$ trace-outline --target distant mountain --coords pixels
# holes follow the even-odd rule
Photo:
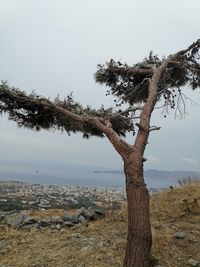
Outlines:
[[[149,178],[170,179],[180,179],[189,177],[194,178],[200,178],[200,172],[186,171],[180,170],[170,171],[151,169],[149,169],[144,171],[144,176]],[[123,174],[123,171],[121,170],[115,170],[111,171],[94,171],[94,173],[101,173],[110,174],[108,173],[117,174]]]
[[[200,172],[186,171],[180,170],[170,171],[158,170],[152,169],[150,169],[145,171],[145,176],[151,178],[176,178],[178,179],[190,177],[193,178],[200,178]]]

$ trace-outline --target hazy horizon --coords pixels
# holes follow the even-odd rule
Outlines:
[[[52,162],[44,161],[43,162],[39,161],[30,162],[30,161],[19,161],[0,160],[0,180],[15,180],[22,181],[33,184],[55,184],[66,185],[64,184],[73,185],[102,186],[124,186],[125,180],[124,174],[122,168],[114,169],[106,168],[97,166],[75,165],[69,165],[61,163]],[[168,178],[164,176],[158,178],[158,174],[153,177],[147,176],[145,173],[145,180],[149,188],[161,188],[166,187],[177,184],[179,177],[172,177]],[[167,172],[167,170],[152,170],[155,171]],[[186,170],[170,170],[173,171],[188,171]]]

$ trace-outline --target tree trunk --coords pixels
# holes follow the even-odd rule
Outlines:
[[[123,267],[149,267],[150,263],[151,255],[151,248],[152,242],[151,229],[149,215],[149,196],[148,191],[145,184],[143,176],[143,163],[142,158],[139,163],[137,158],[137,161],[130,160],[126,160],[124,165],[126,178],[126,187],[128,207],[128,225],[127,244]]]

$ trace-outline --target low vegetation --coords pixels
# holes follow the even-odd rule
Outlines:
[[[36,229],[26,230],[15,230],[3,225],[0,226],[0,265],[19,267],[74,267],[121,267],[126,244],[126,220],[127,214],[126,205],[120,210],[108,211],[105,217],[99,220],[81,226],[77,225],[64,231],[47,228],[40,230]],[[190,181],[177,188],[172,187],[167,191],[152,195],[150,203],[151,209],[151,219],[153,235],[153,255],[158,260],[160,265],[167,267],[182,267],[187,266],[190,259],[200,260],[199,247],[200,249],[200,182]],[[63,214],[64,210],[50,210],[46,211],[35,211],[31,214],[43,217]]]

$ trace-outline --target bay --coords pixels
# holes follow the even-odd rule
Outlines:
[[[0,172],[0,180],[16,180],[32,184],[38,184],[47,185],[51,184],[58,185],[77,185],[92,186],[115,187],[117,186],[124,187],[125,183],[125,179],[123,174],[109,173],[95,173],[91,170],[71,170],[64,175],[57,175],[50,173],[43,173],[37,172],[33,173],[27,172]],[[145,181],[148,188],[166,188],[172,185],[176,185],[178,182],[177,178],[171,179],[173,178],[153,178],[145,177]]]

